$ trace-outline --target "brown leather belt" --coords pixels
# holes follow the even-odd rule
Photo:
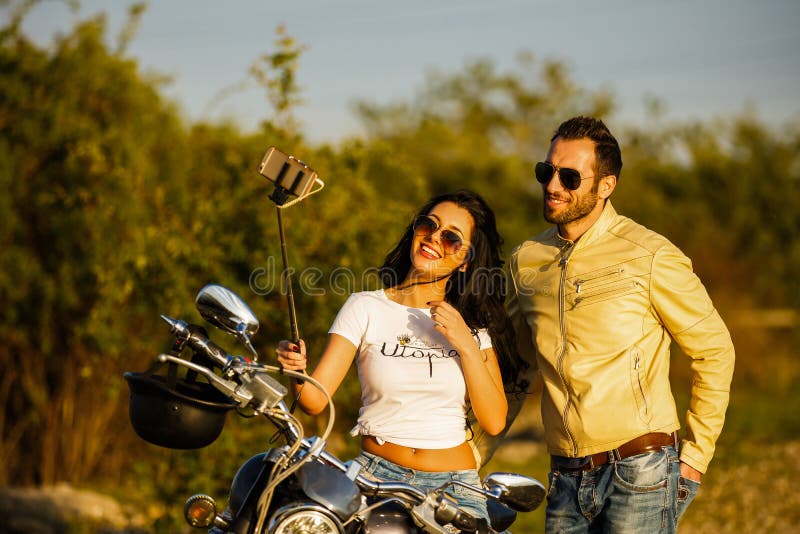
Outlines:
[[[622,444],[618,448],[580,458],[573,458],[551,455],[551,469],[556,469],[562,471],[586,471],[615,461],[650,452],[658,451],[663,447],[672,445],[677,447],[678,441],[677,431],[670,434],[662,433],[649,433]]]

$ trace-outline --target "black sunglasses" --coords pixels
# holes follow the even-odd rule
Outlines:
[[[447,255],[453,255],[460,251],[464,244],[463,238],[451,230],[441,229],[441,241],[444,253]],[[431,217],[426,215],[421,215],[415,219],[412,226],[415,234],[423,236],[431,236],[440,228],[439,223]]]
[[[582,177],[577,170],[569,168],[561,168],[553,165],[547,162],[538,162],[535,166],[535,173],[537,181],[542,184],[548,184],[555,173],[558,172],[559,178],[563,186],[570,190],[575,190],[579,188],[582,181],[594,177],[594,175],[587,177]]]

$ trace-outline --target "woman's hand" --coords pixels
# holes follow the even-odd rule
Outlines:
[[[449,343],[460,353],[478,349],[477,343],[470,329],[459,312],[451,305],[444,301],[431,301],[427,303],[431,306],[431,317],[435,324],[435,329],[446,337]]]
[[[443,301],[430,301],[431,315],[435,323],[435,329],[446,337],[448,341],[459,353],[463,373],[473,411],[481,427],[490,435],[498,435],[505,428],[508,405],[503,388],[500,370],[494,350],[490,348],[482,350],[460,313],[451,305]]]
[[[276,351],[277,359],[281,367],[286,370],[297,371],[305,371],[307,364],[306,348],[305,343],[301,338],[299,345],[287,340],[280,341]]]
[[[341,384],[356,354],[356,347],[345,338],[336,334],[331,334],[318,364],[311,375],[318,382],[320,386],[333,395]],[[284,370],[301,372],[306,370],[307,366],[306,346],[303,339],[296,343],[282,339],[275,351],[279,363]],[[294,393],[298,396],[298,404],[303,411],[311,415],[319,414],[323,410],[328,407],[328,401],[325,395],[315,387],[303,388],[310,382],[294,379],[291,382]],[[303,395],[298,395],[302,388]]]

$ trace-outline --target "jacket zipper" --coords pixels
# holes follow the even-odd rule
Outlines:
[[[559,262],[561,269],[559,292],[559,318],[561,338],[561,349],[558,360],[557,367],[565,392],[567,398],[562,415],[562,422],[566,433],[572,445],[574,456],[578,454],[577,444],[568,426],[568,413],[571,403],[571,395],[564,374],[563,366],[566,353],[565,301],[566,287],[566,274],[568,261],[573,249],[571,248],[567,251],[565,247],[564,255]],[[569,248],[575,245],[570,243]]]

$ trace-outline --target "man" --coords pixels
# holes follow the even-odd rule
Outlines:
[[[555,226],[516,247],[509,262],[512,281],[508,304],[522,354],[538,372],[544,384],[541,406],[546,442],[551,458],[546,523],[547,532],[676,532],[677,521],[695,495],[723,426],[734,362],[734,351],[729,333],[697,276],[693,273],[690,261],[667,239],[616,213],[609,199],[619,181],[622,160],[618,143],[602,121],[578,116],[561,124],[552,139],[546,160],[535,165],[535,174],[544,191],[544,218]],[[669,383],[670,344],[673,339],[692,360],[691,399],[682,441],[677,437],[680,423]]]

